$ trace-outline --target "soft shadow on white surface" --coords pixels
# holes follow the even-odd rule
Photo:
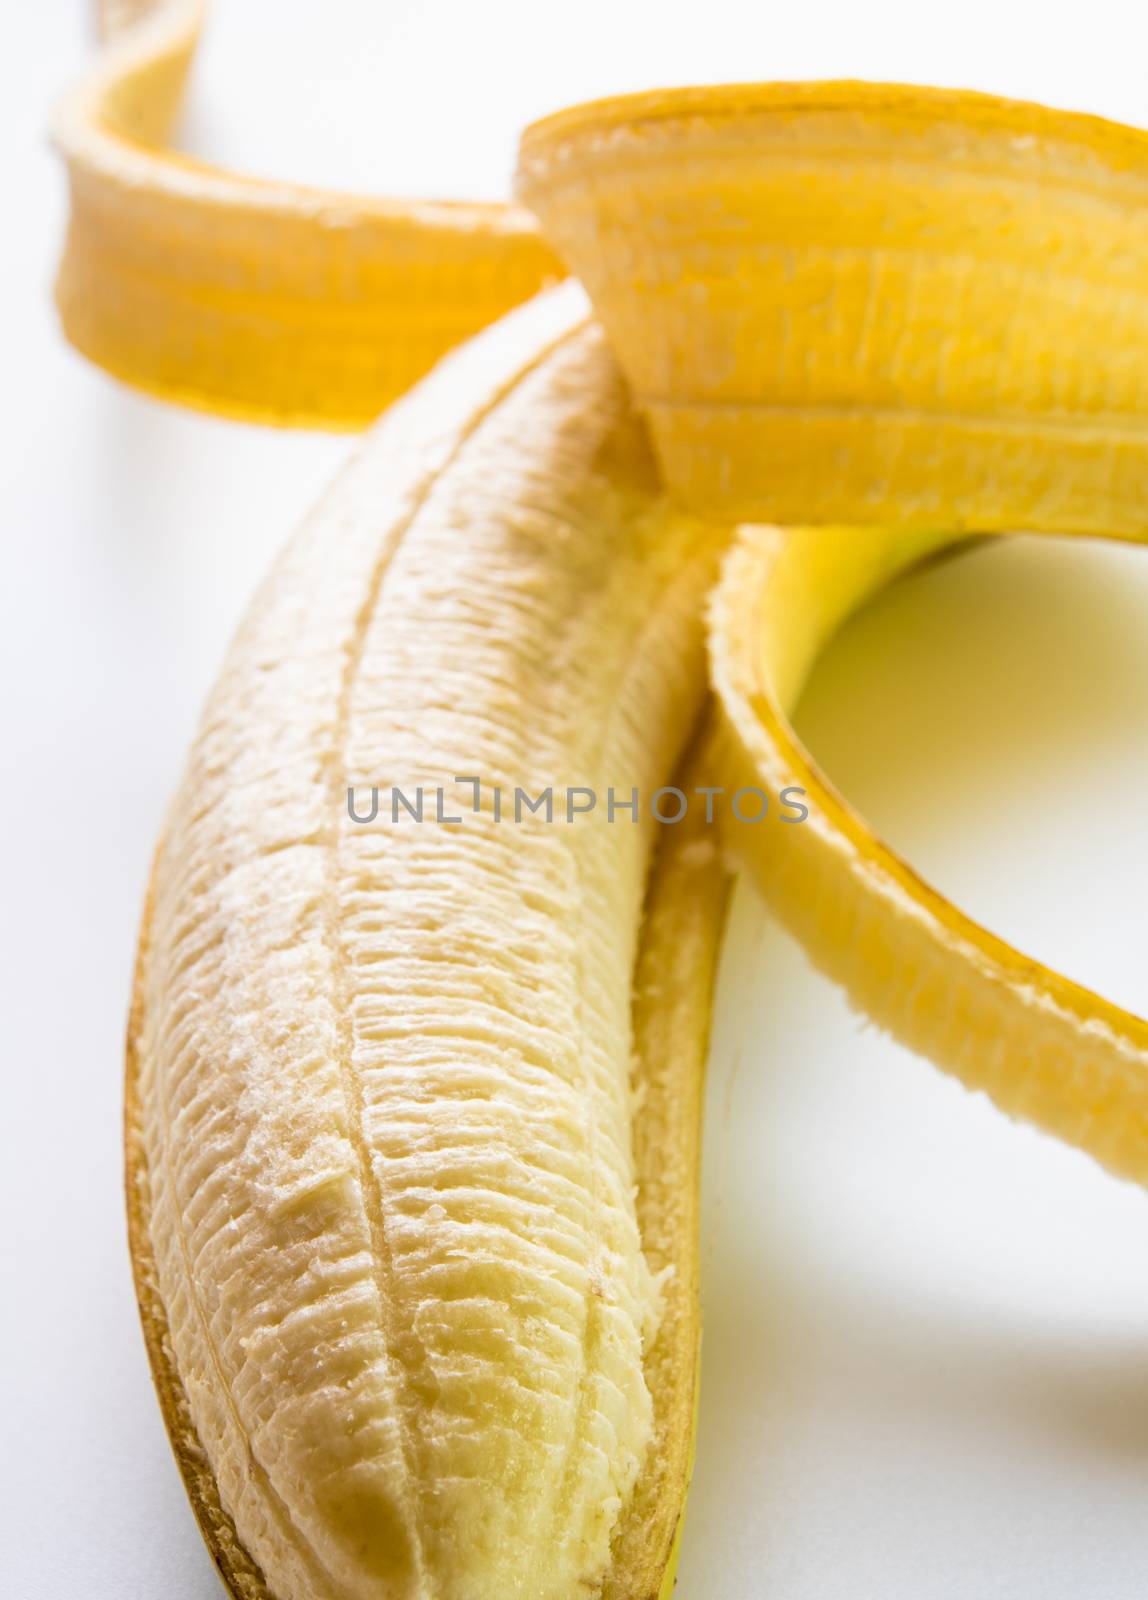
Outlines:
[[[857,1020],[741,885],[724,959],[707,1115],[704,1233],[706,1323],[699,1454],[678,1591],[685,1600],[900,1600],[1078,1600],[1081,1596],[1131,1600],[1148,1576],[1143,1506],[1148,1483],[1148,1198],[1030,1130],[1016,1126]],[[931,879],[996,930],[1133,1007],[1144,1001],[1145,794],[1148,760],[1148,560],[1139,550],[1023,541],[1003,542],[904,582],[849,627],[815,675],[798,717],[802,734],[841,790]]]

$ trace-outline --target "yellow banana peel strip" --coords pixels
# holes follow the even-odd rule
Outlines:
[[[195,0],[107,7],[108,51],[58,117],[74,205],[58,295],[68,337],[116,376],[170,399],[263,421],[359,427],[460,342],[569,267],[583,283],[648,426],[664,480],[693,519],[668,504],[608,353],[569,290],[538,301],[469,346],[391,413],[254,607],[205,722],[156,863],[128,1046],[127,1162],[133,1261],[156,1383],[191,1498],[226,1582],[239,1600],[503,1600],[513,1585],[532,1600],[665,1600],[671,1589],[692,1446],[697,1354],[697,1162],[704,1052],[726,881],[709,832],[683,828],[529,844],[517,862],[494,832],[480,849],[438,833],[368,836],[333,815],[342,780],[367,782],[379,753],[433,782],[474,738],[496,763],[580,754],[599,776],[670,775],[705,693],[699,604],[726,527],[740,519],[710,611],[711,729],[681,783],[805,790],[808,821],[727,830],[779,914],[858,1006],[970,1085],[1140,1182],[1146,1181],[1148,1025],[1015,952],[950,906],[866,828],[803,751],[787,719],[816,655],[847,615],[907,567],[974,534],[1019,529],[1143,539],[1148,510],[1148,135],[982,96],[854,84],[750,86],[627,97],[558,114],[524,136],[518,190],[543,227],[515,209],[359,200],[220,174],[162,148],[201,24]],[[543,936],[515,939],[507,885]]]
[[[518,185],[590,295],[647,416],[668,484],[699,511],[792,526],[748,528],[730,554],[711,620],[711,676],[722,710],[715,776],[730,787],[807,788],[810,822],[767,833],[738,827],[735,843],[785,922],[861,1007],[907,1043],[1019,1115],[1085,1149],[1121,1176],[1148,1178],[1148,1024],[1015,951],[962,915],[880,842],[819,773],[785,719],[818,652],[840,622],[889,578],[964,534],[1018,529],[1143,540],[1148,520],[1148,134],[1100,120],[974,94],[849,83],[739,86],[632,96],[563,111],[525,133]]]
[[[858,83],[741,85],[630,96],[564,111],[525,132],[517,189],[589,293],[649,422],[669,485],[689,506],[721,516],[785,524],[881,522],[901,528],[1081,532],[1138,539],[1148,528],[1148,134],[1100,120],[978,94]]]
[[[824,527],[787,530],[748,526],[732,549],[711,609],[711,673],[723,715],[711,749],[711,780],[735,789],[756,785],[775,795],[790,784],[802,789],[810,818],[799,826],[740,827],[730,837],[779,917],[802,943],[813,962],[845,988],[854,1004],[909,1046],[992,1099],[1001,1109],[1081,1148],[1121,1177],[1148,1184],[1148,1023],[1017,951],[961,913],[878,838],[835,790],[800,743],[788,719],[809,669],[838,626],[881,586],[932,552],[958,546],[962,536],[895,533],[885,529]]]
[[[110,41],[97,66],[60,107],[53,132],[70,176],[71,218],[56,294],[66,334],[79,350],[120,379],[167,400],[255,421],[337,429],[363,427],[456,345],[563,274],[530,215],[509,205],[363,198],[230,174],[177,154],[164,146],[199,38],[203,0],[160,0],[160,4],[107,8],[103,26]]]

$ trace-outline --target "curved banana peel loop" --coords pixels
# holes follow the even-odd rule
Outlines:
[[[801,789],[810,817],[799,826],[737,828],[730,839],[781,921],[797,936],[815,965],[842,985],[856,1006],[905,1044],[992,1099],[1001,1109],[1073,1144],[1122,1177],[1148,1184],[1148,1023],[1023,955],[964,915],[895,855],[837,793],[802,746],[786,716],[814,659],[839,624],[886,582],[930,553],[961,543],[962,535],[914,535],[873,528],[751,529],[744,530],[730,554],[711,609],[711,674],[721,709],[721,725],[710,750],[711,780],[733,789],[758,786],[775,795],[791,785]]]
[[[116,376],[169,399],[268,422],[358,427],[489,322],[393,408],[279,562],[231,651],[171,813],[152,877],[129,1039],[126,1122],[129,1226],[145,1333],[168,1428],[208,1544],[236,1600],[667,1599],[672,1586],[697,1410],[697,1163],[705,1051],[727,879],[709,824],[604,826],[601,814],[509,831],[488,797],[456,832],[452,818],[362,826],[352,795],[384,778],[432,788],[474,771],[508,791],[576,779],[602,793],[667,785],[804,790],[805,821],[723,829],[780,916],[858,1006],[969,1085],[1140,1183],[1148,1180],[1148,1025],[1019,954],[959,913],[878,840],[817,769],[786,720],[818,653],[849,614],[912,564],[983,533],[1017,529],[1144,539],[1148,526],[1148,135],[979,95],[859,85],[751,86],[628,97],[558,114],[525,134],[517,188],[542,225],[510,207],[367,201],[220,174],[162,148],[201,26],[198,0],[121,0],[104,8],[109,47],[56,123],[74,202],[58,297],[68,337]],[[597,324],[575,284],[530,298],[569,267],[588,291]]]
[[[204,0],[162,0],[104,8],[102,31],[109,43],[93,73],[65,100],[55,120],[54,139],[68,166],[72,215],[56,293],[65,332],[78,350],[125,382],[167,400],[258,422],[340,429],[362,429],[449,350],[564,274],[529,214],[508,205],[364,198],[232,175],[164,148],[200,34]]]

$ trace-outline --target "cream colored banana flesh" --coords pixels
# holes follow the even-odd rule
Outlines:
[[[672,1586],[697,1399],[697,1133],[710,999],[726,883],[713,827],[604,820],[494,819],[490,790],[657,789],[686,761],[682,784],[805,788],[809,822],[725,832],[783,918],[859,1006],[966,1082],[1140,1182],[1148,1178],[1148,1026],[1017,953],[965,918],[878,841],[817,770],[786,720],[819,649],[884,582],[968,534],[1018,528],[1143,539],[1148,516],[1148,135],[982,96],[865,85],[751,86],[637,96],[560,113],[526,134],[518,180],[526,211],[340,198],[209,170],[161,147],[201,22],[195,0],[108,8],[109,49],[56,123],[74,201],[58,296],[69,337],[113,373],[165,397],[269,421],[359,426],[455,345],[570,267],[590,293],[568,286],[533,300],[450,358],[388,414],[272,572],[239,635],[208,709],[155,861],[128,1047],[127,1162],[133,1259],[156,1384],[192,1501],[227,1586],[241,1600],[665,1600]],[[390,817],[391,786],[444,793],[446,821]],[[365,826],[345,803],[379,786],[384,813]],[[725,551],[710,609],[709,712],[702,617]],[[480,812],[456,774],[483,780]]]
[[[242,1544],[279,1600],[500,1600],[515,1593],[550,1600],[595,1590],[607,1576],[658,1421],[645,1363],[663,1317],[668,1272],[692,1281],[692,1241],[672,1236],[660,1268],[647,1258],[638,1222],[632,1110],[647,1073],[634,1078],[631,988],[654,823],[576,815],[572,824],[470,813],[456,772],[531,798],[552,785],[648,793],[671,777],[705,693],[701,612],[721,536],[667,503],[623,382],[576,289],[541,300],[481,338],[392,411],[274,570],[246,622],[212,698],[157,859],[136,1019],[138,1138],[156,1283],[193,1424]],[[447,821],[355,823],[345,796],[401,780],[404,791],[448,789]],[[651,1145],[646,1172],[693,1188],[689,1163]],[[690,1426],[694,1353],[675,1354],[682,1403],[671,1427]],[[674,1520],[658,1552],[656,1594]]]

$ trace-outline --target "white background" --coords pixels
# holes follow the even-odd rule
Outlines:
[[[724,963],[708,1116],[704,1233],[706,1340],[699,1456],[679,1592],[692,1600],[1137,1600],[1148,1587],[1148,1199],[1032,1133],[1017,1129],[860,1024],[741,890]],[[299,514],[348,452],[348,442],[185,417],[119,389],[62,347],[49,308],[49,283],[62,220],[62,182],[43,140],[49,99],[84,60],[88,20],[79,4],[40,0],[6,17],[1,137],[0,644],[0,958],[3,1054],[0,1592],[14,1600],[215,1600],[219,1593],[167,1451],[137,1329],[123,1235],[118,1126],[122,1035],[136,920],[153,838],[210,678],[251,587]],[[1136,551],[1017,540],[939,569],[898,589],[851,628],[821,668],[801,714],[804,733],[836,781],[926,874],[999,932],[1133,1008],[1145,1006],[1148,885],[1148,562]],[[192,94],[184,141],[199,152],[265,172],[415,194],[502,194],[521,122],[573,98],[676,79],[858,75],[987,87],[1148,122],[1144,53],[1127,0],[1084,5],[865,3],[643,5],[597,0],[566,6],[354,0],[219,0]]]

